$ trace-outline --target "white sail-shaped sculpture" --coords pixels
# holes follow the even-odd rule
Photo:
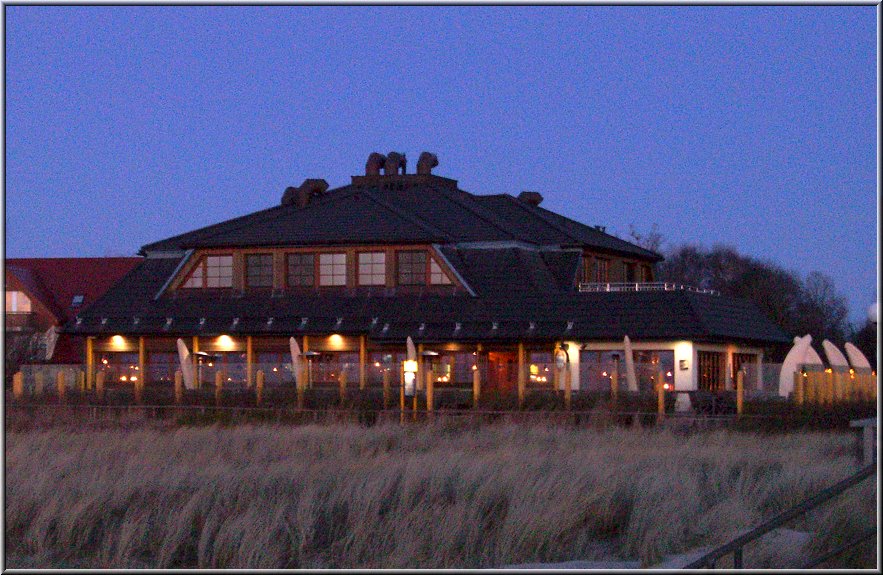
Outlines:
[[[182,339],[178,337],[177,342],[177,346],[183,379],[185,388],[190,390],[195,389],[195,383],[194,368],[189,351]]]
[[[810,345],[807,349],[803,359],[803,365],[816,366],[823,367],[824,363],[818,353]],[[811,342],[811,336],[805,336],[810,338]]]
[[[857,371],[871,371],[871,366],[865,355],[854,345],[847,341],[845,348],[851,367]]]
[[[803,364],[807,351],[810,347],[811,336],[808,335],[803,337],[795,337],[793,346],[784,359],[780,373],[779,392],[780,396],[787,397],[793,390],[793,377],[799,366]]]
[[[828,361],[829,366],[836,371],[848,371],[849,365],[846,358],[834,344],[826,339],[822,341],[822,346]]]
[[[411,337],[408,335],[406,342],[407,360],[414,361],[417,359],[417,354],[415,346]]]
[[[626,378],[629,391],[633,392],[637,392],[638,390],[637,380],[631,343],[627,334],[624,338],[624,350],[625,360]]]
[[[292,371],[295,378],[296,387],[300,388],[305,382],[300,381],[302,377],[301,372],[302,353],[298,343],[294,337],[290,337],[290,351],[292,359]]]

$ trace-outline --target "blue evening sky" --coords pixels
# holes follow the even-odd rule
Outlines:
[[[369,152],[405,151],[411,172],[421,151],[435,151],[441,162],[435,173],[459,180],[461,188],[478,194],[540,190],[548,208],[625,236],[631,224],[643,232],[656,223],[668,243],[730,244],[744,254],[772,260],[803,275],[815,269],[829,274],[849,300],[852,320],[863,320],[867,305],[876,300],[877,168],[876,6],[731,6],[409,7],[109,6],[6,6],[6,61],[5,248],[7,257],[133,255],[145,243],[277,204],[286,186],[321,177],[335,187],[362,173]]]

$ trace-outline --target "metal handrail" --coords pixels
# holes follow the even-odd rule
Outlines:
[[[609,292],[632,291],[691,291],[699,293],[703,293],[719,295],[718,290],[706,289],[680,284],[665,282],[580,282],[578,288],[580,292]]]
[[[781,526],[792,519],[814,509],[823,503],[842,493],[876,473],[876,465],[869,465],[853,475],[824,490],[816,495],[798,504],[737,537],[729,542],[711,551],[684,567],[685,569],[708,568],[713,568],[718,560],[732,552],[734,558],[734,568],[742,569],[742,552],[745,545],[759,538],[769,532]]]

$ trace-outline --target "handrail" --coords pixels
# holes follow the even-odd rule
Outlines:
[[[871,476],[876,472],[876,465],[869,465],[853,475],[822,491],[816,495],[775,516],[756,527],[751,529],[727,543],[711,551],[688,565],[684,566],[685,569],[692,569],[709,567],[713,568],[717,560],[733,552],[734,557],[734,568],[742,569],[742,550],[745,545],[755,540],[792,519],[815,508]]]
[[[577,289],[581,292],[609,292],[632,291],[690,291],[718,295],[720,294],[717,290],[700,288],[683,284],[679,284],[666,282],[580,282]]]

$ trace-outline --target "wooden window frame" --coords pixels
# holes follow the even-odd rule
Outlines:
[[[348,287],[348,275],[347,271],[348,265],[347,251],[319,251],[317,253],[319,257],[315,259],[318,266],[317,282],[318,288],[339,288],[337,289]],[[321,261],[322,256],[334,256],[337,255],[344,255],[344,280],[343,284],[322,284]],[[336,274],[332,273],[331,275],[332,279]],[[332,260],[332,269],[335,264]]]
[[[395,271],[395,276],[396,286],[406,287],[421,286],[425,286],[429,285],[429,263],[431,256],[428,249],[403,249],[399,250],[396,250]],[[400,255],[407,254],[417,254],[420,253],[424,254],[425,258],[424,273],[423,282],[406,283],[402,283],[400,273],[401,266],[400,259]]]
[[[599,257],[594,257],[593,260],[592,277],[594,283],[609,283],[610,273],[610,267],[611,259]],[[600,273],[602,262],[603,264],[603,279]]]
[[[273,289],[274,285],[274,263],[273,252],[247,252],[243,254],[243,284],[246,289],[263,290]],[[249,258],[252,257],[269,257],[270,261],[270,281],[269,285],[251,285],[249,282]],[[264,267],[262,264],[260,267]]]
[[[441,264],[429,253],[429,270],[427,278],[428,280],[428,285],[435,286],[446,286],[454,284],[453,280]],[[439,282],[433,281],[433,269],[432,271],[433,264],[438,268],[440,275],[447,281]]]
[[[285,271],[284,284],[286,288],[297,289],[315,289],[318,285],[319,268],[318,265],[320,252],[312,251],[298,251],[294,252],[284,252]],[[310,285],[302,284],[291,285],[290,280],[290,269],[289,256],[293,255],[300,256],[311,256],[313,260],[312,265],[313,270],[312,275],[312,282]]]
[[[200,254],[195,264],[191,267],[183,278],[178,288],[182,289],[191,290],[203,289],[204,290],[219,290],[232,289],[236,283],[235,272],[234,255],[231,251],[221,253],[206,253]],[[208,258],[222,258],[227,257],[231,258],[230,263],[230,267],[231,273],[229,286],[208,286]],[[198,268],[202,274],[200,286],[188,286],[187,284],[192,278]]]
[[[387,284],[387,269],[388,263],[386,250],[380,248],[376,249],[371,249],[357,250],[355,253],[355,267],[354,282],[357,287],[385,287]],[[383,270],[381,283],[362,283],[361,276],[361,262],[360,260],[362,255],[376,255],[379,254],[383,257]],[[377,275],[372,271],[370,275],[372,276]],[[367,265],[374,265],[373,262]]]

